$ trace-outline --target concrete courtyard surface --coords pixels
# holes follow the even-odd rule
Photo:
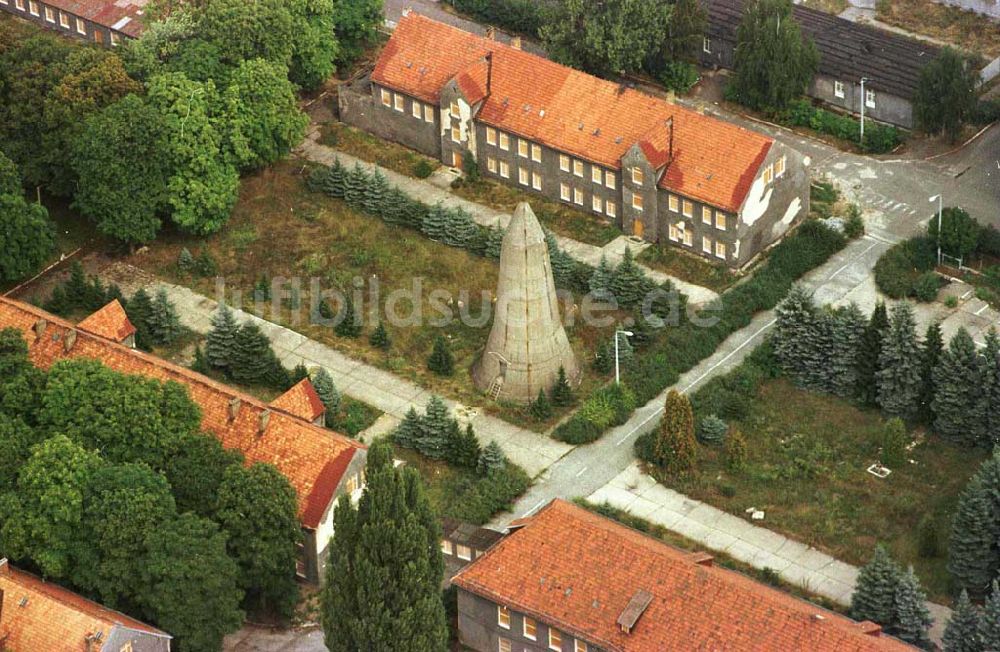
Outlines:
[[[433,393],[391,373],[353,359],[325,345],[310,339],[290,329],[241,311],[233,311],[239,322],[253,321],[268,336],[278,357],[286,367],[292,368],[301,363],[308,368],[323,367],[330,373],[339,391],[352,398],[372,406],[400,421],[412,406],[422,412]],[[530,478],[536,476],[568,452],[572,447],[543,435],[513,425],[498,418],[483,414],[481,410],[445,399],[446,403],[462,424],[471,422],[482,445],[496,440],[511,461],[525,469]],[[201,334],[207,334],[211,328],[211,318],[218,306],[216,301],[180,286],[158,282],[147,290],[154,294],[161,286],[176,307],[183,326]],[[381,432],[392,425],[383,420]]]
[[[317,627],[312,628],[283,630],[247,625],[237,632],[226,637],[223,643],[223,651],[228,652],[322,652],[327,650],[323,640],[323,631]]]

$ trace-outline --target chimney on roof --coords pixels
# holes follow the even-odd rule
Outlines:
[[[486,28],[485,37],[490,40],[495,40],[496,34],[496,27],[491,25]]]
[[[242,400],[238,397],[233,397],[229,402],[228,408],[229,420],[234,421],[237,417],[241,406]]]
[[[493,58],[493,52],[491,51],[486,54],[485,59],[487,65],[486,88],[485,90],[488,97],[491,93],[492,72]]]
[[[669,128],[669,148],[668,152],[669,160],[673,160],[673,152],[674,130],[674,120],[672,115],[667,121],[667,124]]]
[[[703,551],[691,553],[690,557],[691,561],[696,565],[707,567],[712,567],[714,563],[714,557],[710,554]]]
[[[261,413],[260,417],[258,433],[259,435],[263,435],[267,428],[271,415],[271,410],[266,409]]]
[[[40,319],[35,322],[33,329],[37,339],[41,339],[43,336],[47,326],[47,319]]]
[[[77,331],[70,329],[66,334],[64,340],[64,350],[68,353],[73,347],[77,339]]]
[[[638,589],[618,618],[617,623],[623,633],[630,634],[636,623],[652,601],[652,594],[642,589]]]
[[[515,49],[520,50],[522,49],[522,40],[520,36],[513,36],[510,42],[510,46]]]
[[[857,624],[864,635],[874,637],[881,637],[882,630],[882,626],[871,621],[863,621]]]

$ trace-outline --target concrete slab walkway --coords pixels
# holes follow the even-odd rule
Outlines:
[[[271,341],[275,351],[285,366],[290,368],[302,363],[309,367],[324,367],[331,375],[337,387],[343,394],[381,410],[394,419],[401,420],[412,406],[421,411],[432,396],[431,392],[388,372],[358,361],[292,330],[242,311],[234,311],[239,322],[251,321],[257,324]],[[533,478],[570,451],[572,447],[544,435],[520,428],[500,419],[484,414],[476,408],[445,400],[462,423],[472,423],[481,443],[497,442],[512,461],[523,468]],[[166,290],[168,297],[176,306],[182,325],[204,335],[211,329],[210,320],[218,305],[216,301],[184,287],[157,282],[149,291],[154,292],[160,287]],[[391,428],[392,422],[384,419],[375,432],[384,432]]]
[[[468,212],[479,225],[505,227],[510,219],[510,214],[456,196],[450,190],[430,181],[417,179],[401,174],[318,143],[319,131],[314,125],[310,130],[306,138],[295,150],[297,154],[309,160],[326,165],[332,164],[338,158],[344,166],[352,167],[359,163],[364,169],[381,171],[392,185],[397,187],[412,198],[431,205],[440,203],[447,207],[460,208]],[[627,243],[635,255],[648,244],[622,236],[602,247],[555,235],[561,249],[577,260],[594,266],[598,264],[603,254],[611,264],[615,264],[621,260]],[[678,290],[686,295],[692,304],[702,304],[717,298],[717,293],[707,288],[686,282],[656,270],[640,265],[649,277],[659,283],[670,280]]]

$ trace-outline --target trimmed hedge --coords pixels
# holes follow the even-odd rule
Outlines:
[[[936,259],[936,244],[931,238],[921,236],[909,239],[895,245],[882,254],[875,266],[874,271],[876,284],[880,291],[894,299],[914,297],[922,301],[932,301],[936,295],[936,286],[931,297],[930,288],[931,280],[925,275],[929,272],[933,276]]]
[[[680,325],[671,328],[658,344],[636,359],[623,375],[623,383],[632,390],[637,405],[645,404],[677,381],[682,374],[713,353],[728,336],[749,324],[756,313],[774,308],[801,276],[822,263],[846,245],[846,238],[816,220],[807,220],[797,231],[773,248],[761,267],[752,278],[724,293],[716,303],[701,310],[707,317],[716,312],[718,319],[714,325],[705,327],[694,324],[683,313]],[[596,440],[603,431],[587,421],[584,410],[580,410],[552,432],[554,438],[573,444],[586,443]],[[715,411],[718,415],[729,417],[730,413],[720,409]]]
[[[860,137],[860,122],[851,116],[837,113],[813,106],[809,100],[801,99],[792,102],[788,109],[779,114],[778,119],[786,125],[807,127],[822,133],[856,143]],[[865,126],[865,135],[862,150],[872,153],[885,153],[893,150],[902,140],[899,132],[895,127],[868,120]]]
[[[444,0],[458,11],[490,24],[498,26],[506,30],[533,36],[537,36],[539,29],[544,23],[543,9],[538,0]]]

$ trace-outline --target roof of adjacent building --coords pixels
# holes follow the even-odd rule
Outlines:
[[[872,88],[907,99],[912,99],[918,86],[921,68],[939,53],[940,49],[935,45],[902,35],[847,20],[825,12],[794,4],[792,10],[804,34],[812,38],[820,55],[818,70],[820,74],[851,84],[858,84],[862,77],[868,78]],[[744,0],[703,0],[709,15],[708,37],[736,43],[736,31],[741,21]]]
[[[47,4],[53,7],[67,12],[132,37],[138,37],[145,28],[142,19],[144,8],[150,0],[46,0]]]
[[[308,378],[305,378],[270,403],[271,407],[282,410],[292,415],[311,422],[315,420],[326,412],[326,408],[311,382]]]
[[[86,638],[101,633],[101,640],[106,640],[113,628],[120,627],[160,637],[171,638],[168,634],[123,614],[104,607],[58,585],[47,582],[31,574],[11,567],[6,560],[0,560],[0,648],[18,651],[24,650],[82,652],[88,650]]]
[[[458,544],[466,545],[475,550],[484,551],[505,537],[504,534],[495,530],[476,526],[467,522],[448,517],[441,517],[442,534],[443,538]]]
[[[80,322],[78,328],[92,334],[117,342],[122,342],[136,332],[136,328],[130,321],[123,307],[117,299],[113,299],[112,301]]]
[[[191,398],[202,410],[202,428],[218,438],[224,447],[242,451],[247,463],[262,462],[272,464],[286,476],[298,495],[300,518],[304,526],[316,529],[332,502],[337,486],[356,452],[365,448],[361,443],[279,410],[271,411],[269,406],[246,394],[183,367],[77,329],[70,323],[33,306],[0,296],[0,328],[12,327],[22,331],[28,345],[31,361],[38,367],[47,368],[62,358],[92,358],[119,372],[138,375],[162,381],[176,381],[187,388]],[[40,320],[47,322],[42,337],[37,337],[33,327]],[[239,405],[235,418],[230,418],[233,399],[238,399]],[[72,345],[66,352],[67,337],[71,331],[77,334]],[[259,429],[265,411],[268,415],[263,433]]]
[[[638,144],[654,167],[668,166],[660,182],[663,187],[726,210],[738,211],[773,141],[766,136],[561,65],[544,58],[412,13],[400,20],[371,74],[374,82],[438,105],[442,88],[453,79],[469,101],[484,100],[476,118],[482,122],[588,161],[617,170],[622,157],[632,146]],[[492,71],[485,66],[486,55],[492,55]],[[673,157],[670,161],[671,120],[673,131]]]
[[[859,623],[764,585],[738,573],[698,563],[707,556],[681,551],[574,504],[555,499],[454,577],[452,584],[516,611],[523,612],[602,649],[617,652],[686,652],[692,650],[738,650],[742,651],[805,650],[812,652],[865,652],[914,650],[896,639],[874,635],[880,629],[871,623]],[[623,633],[619,620],[635,621],[630,633]]]

